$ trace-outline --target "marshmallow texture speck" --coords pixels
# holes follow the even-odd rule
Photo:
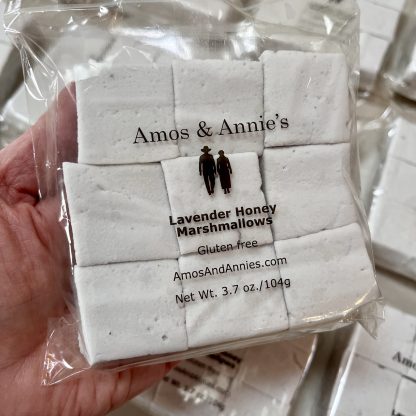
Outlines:
[[[280,276],[278,267],[261,267],[268,260],[277,258],[272,244],[252,249],[244,253],[239,250],[229,251],[225,257],[223,253],[213,254],[205,257],[198,255],[181,256],[179,260],[179,266],[181,273],[185,273],[207,268],[219,268],[225,264],[245,266],[238,271],[207,277],[199,277],[195,279],[187,279],[182,281],[184,295],[197,294],[201,291],[213,290],[215,297],[185,304],[187,333],[190,347],[198,347],[280,332],[288,329],[288,322],[286,306],[281,287],[266,290],[264,280],[274,279],[279,280]],[[245,265],[251,262],[259,262],[259,267],[251,268]],[[243,289],[244,284],[255,289],[246,294]],[[223,297],[223,289],[225,285],[232,294]],[[233,285],[239,285],[239,290],[235,294]]]
[[[88,267],[75,267],[74,273],[77,298],[86,357],[91,365],[103,362],[187,350],[187,337],[185,327],[185,310],[176,304],[175,295],[182,292],[181,283],[173,283],[173,276],[178,270],[177,260],[140,262]]]
[[[64,163],[63,168],[66,193],[73,236],[77,266],[84,266],[131,261],[176,258],[180,255],[176,235],[169,223],[170,210],[161,164],[113,166],[98,166]]]
[[[264,65],[264,99],[265,119],[275,119],[276,113],[283,117],[288,117],[290,127],[266,132],[265,147],[314,144],[329,144],[349,141],[350,117],[349,105],[348,72],[345,56],[341,54],[319,53],[310,53],[291,51],[280,51],[276,53],[268,51],[263,53],[261,58]]]
[[[281,240],[298,237],[318,232],[327,229],[331,229],[346,225],[356,221],[357,215],[354,199],[346,178],[350,177],[350,145],[345,143],[333,145],[297,146],[286,148],[265,149],[262,164],[266,200],[268,204],[277,204],[278,215],[273,219],[272,228],[275,240]]]
[[[199,157],[184,157],[162,162],[172,214],[175,220],[180,216],[188,216],[211,212],[215,210],[231,211],[229,218],[214,220],[214,224],[228,223],[238,221],[234,208],[263,206],[267,203],[261,188],[262,182],[257,154],[253,153],[226,154],[229,159],[232,167],[231,184],[231,193],[224,194],[217,176],[214,195],[208,195],[203,176],[199,176]],[[266,224],[257,227],[234,229],[218,232],[182,236],[178,238],[181,254],[197,253],[198,247],[205,245],[226,244],[235,245],[239,239],[246,241],[256,240],[259,245],[272,243],[273,239],[270,226]],[[207,222],[188,224],[193,227],[208,225]],[[267,214],[254,217],[261,219],[267,218]]]
[[[203,145],[208,145],[216,155],[220,149],[227,153],[234,153],[255,152],[259,155],[263,153],[264,141],[264,135],[263,131],[230,135],[228,129],[224,130],[224,134],[219,136],[224,118],[233,129],[234,123],[245,123],[253,121],[258,121],[263,114],[263,76],[261,63],[244,61],[196,60],[190,61],[174,61],[173,66],[175,97],[175,119],[178,130],[185,128],[189,129],[190,139],[179,141],[179,148],[182,156],[194,156],[202,154],[200,150]],[[212,136],[200,138],[197,134],[201,120],[205,122],[207,127],[211,128]]]
[[[78,163],[97,164],[101,165],[108,164],[147,163],[177,157],[179,153],[177,141],[169,139],[169,132],[175,129],[174,114],[174,103],[172,70],[170,66],[159,66],[146,65],[134,67],[117,67],[98,76],[77,82],[76,87],[78,118]],[[143,140],[139,127],[145,136]],[[155,133],[152,140],[151,132]]]
[[[391,416],[395,401],[396,394],[400,379],[400,375],[388,370],[384,369],[376,364],[360,357],[354,357],[352,363],[351,367],[345,382],[335,415],[340,416]]]
[[[275,242],[277,257],[287,259],[287,264],[280,266],[280,272],[283,279],[291,278],[291,287],[283,290],[288,310],[290,327],[302,327],[326,320],[340,319],[354,309],[377,297],[378,290],[374,275],[373,266],[367,251],[360,226],[355,223],[347,226],[294,239],[284,240]]]

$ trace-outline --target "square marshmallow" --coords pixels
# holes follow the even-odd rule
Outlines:
[[[264,141],[264,135],[262,131],[247,133],[218,135],[221,131],[223,120],[226,120],[230,128],[234,129],[234,123],[246,123],[259,121],[263,115],[263,76],[261,63],[244,61],[196,60],[190,61],[175,61],[173,65],[175,100],[175,119],[178,130],[188,129],[190,134],[189,140],[179,140],[179,148],[182,156],[194,156],[202,154],[200,150],[204,145],[208,145],[216,155],[220,149],[228,153],[256,152],[259,156],[263,153]],[[197,133],[201,121],[205,122],[207,127],[211,128],[212,137],[198,137]]]
[[[63,167],[65,184],[75,248],[76,265],[86,266],[109,263],[117,263],[129,261],[177,258],[179,254],[177,240],[173,229],[169,223],[170,210],[161,164],[113,166],[94,166],[68,163],[64,163]]]
[[[74,272],[76,290],[86,357],[91,365],[102,362],[183,351],[187,349],[187,337],[185,327],[185,309],[176,303],[176,296],[182,293],[181,283],[173,281],[174,274],[178,272],[178,263],[174,260],[161,260],[146,262],[135,262],[111,265],[87,267],[75,267]]]
[[[338,406],[335,415],[340,416],[391,416],[395,401],[397,389],[400,382],[400,375],[379,366],[363,358],[355,356],[352,361],[346,381],[343,387]]]
[[[402,374],[408,374],[408,368],[401,363],[393,358],[398,352],[403,357],[407,359],[412,359],[416,334],[416,317],[405,313],[388,306],[385,309],[385,321],[379,328],[376,340],[363,330],[360,326],[359,333],[355,351],[358,355],[399,373]],[[414,376],[416,376],[416,371],[412,370]]]
[[[387,40],[390,41],[394,38],[398,21],[400,17],[400,13],[399,11],[384,7],[366,0],[357,0],[360,10],[360,27],[362,31]]]
[[[396,128],[396,133],[392,139],[389,151],[389,157],[393,157],[402,160],[411,164],[416,165],[416,124],[409,121],[401,117],[398,122]]]
[[[285,148],[266,149],[263,158],[263,176],[265,183],[264,190],[268,204],[277,204],[277,214],[273,219],[272,228],[275,240],[282,240],[307,235],[327,229],[331,229],[346,225],[356,221],[357,216],[354,198],[347,179],[350,175],[350,144],[345,144],[329,145],[299,146]]]
[[[276,113],[280,118],[287,117],[290,127],[266,132],[265,143],[266,147],[347,142],[350,136],[349,129],[350,119],[349,104],[348,69],[344,54],[324,53],[309,53],[293,51],[283,51],[275,52],[265,51],[262,56],[264,67],[264,98],[265,120],[276,119]]]
[[[390,199],[384,196],[375,198],[372,206],[369,219],[370,228],[372,236],[374,253],[377,265],[381,266],[416,280],[416,240],[414,237],[416,234],[416,208],[412,208]]]
[[[279,266],[282,279],[291,279],[291,287],[283,290],[289,314],[290,328],[312,325],[316,322],[335,319],[339,320],[349,312],[378,296],[378,291],[374,275],[373,266],[366,248],[364,239],[359,225],[355,223],[347,226],[294,239],[278,241],[275,244],[277,257],[286,258],[288,264]]]
[[[265,289],[266,283],[262,280],[281,279],[278,267],[266,267],[265,262],[276,258],[273,245],[269,245],[242,251],[235,249],[227,253],[217,253],[206,256],[196,255],[181,256],[179,260],[180,270],[182,274],[190,272],[215,268],[219,270],[223,267],[225,271],[228,264],[232,267],[238,267],[239,271],[223,273],[182,280],[184,296],[194,294],[196,301],[186,303],[186,322],[189,344],[191,348],[233,341],[249,337],[260,336],[283,331],[288,328],[288,323],[286,307],[281,286],[275,288]],[[208,299],[201,299],[198,292],[212,290],[213,296]],[[232,294],[224,295],[224,286]],[[233,285],[238,285],[238,290],[235,294]],[[244,292],[244,285],[248,286],[249,292]]]
[[[227,194],[221,189],[220,178],[216,177],[214,195],[209,195],[205,185],[203,176],[199,176],[199,157],[185,157],[162,162],[172,214],[175,221],[180,217],[189,216],[217,211],[230,211],[229,218],[200,222],[193,222],[189,224],[177,225],[175,227],[189,226],[194,228],[208,226],[210,222],[218,226],[219,224],[236,222],[240,219],[264,221],[268,214],[236,217],[236,208],[248,208],[265,206],[266,202],[261,188],[262,182],[260,174],[258,156],[254,153],[226,154],[229,159],[232,168],[231,183],[231,192]],[[181,254],[195,253],[200,246],[220,244],[231,244],[235,246],[238,240],[245,241],[256,240],[259,245],[272,243],[273,239],[270,226],[265,223],[264,225],[206,233],[178,237]]]
[[[79,162],[93,164],[118,164],[154,162],[166,159],[177,157],[179,153],[177,142],[178,138],[175,134],[172,70],[171,66],[158,66],[146,65],[134,67],[117,67],[96,77],[77,82],[76,89],[77,93]]]

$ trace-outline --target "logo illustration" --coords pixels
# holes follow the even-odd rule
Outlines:
[[[232,169],[229,159],[225,155],[223,149],[218,152],[219,156],[215,162],[213,155],[210,154],[211,150],[208,146],[204,146],[200,151],[204,153],[200,156],[199,163],[199,174],[204,177],[205,186],[209,195],[213,195],[215,190],[216,175],[219,174],[221,186],[224,191],[224,195],[230,193]]]

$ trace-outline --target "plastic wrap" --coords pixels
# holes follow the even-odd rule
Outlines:
[[[157,416],[198,416],[209,415],[272,414],[281,416],[288,415],[298,387],[309,368],[316,345],[316,336],[309,336],[293,341],[282,342],[248,349],[222,353],[185,361],[172,370],[159,384],[134,399],[134,404],[147,414]]]
[[[334,329],[358,321],[372,332],[378,326],[380,294],[375,279],[369,234],[360,197],[355,108],[358,77],[358,11],[354,2],[296,2],[298,18],[277,25],[257,20],[233,2],[220,2],[224,10],[207,11],[205,3],[178,1],[127,1],[73,5],[42,3],[29,7],[10,2],[6,16],[7,31],[21,51],[29,111],[33,122],[42,108],[48,133],[44,143],[34,143],[40,197],[56,202],[55,215],[67,236],[72,278],[67,298],[69,314],[51,322],[45,361],[44,384],[53,384],[91,367],[110,369],[188,358],[228,350],[239,349],[309,333]],[[90,50],[108,37],[108,46],[93,59]],[[50,45],[59,44],[59,53],[50,53],[39,46],[42,38]],[[36,26],[36,36],[28,28]],[[71,42],[60,41],[70,35]]]
[[[380,328],[377,341],[357,327],[345,352],[339,371],[338,378],[334,386],[331,403],[326,414],[330,416],[359,415],[365,416],[380,415],[400,415],[407,416],[414,415],[416,411],[415,393],[416,389],[416,367],[415,360],[416,317],[403,312],[391,306],[385,306],[386,321]]]
[[[370,227],[372,235],[376,263],[382,267],[415,280],[416,276],[416,247],[414,237],[416,230],[416,193],[414,185],[416,178],[416,111],[404,111],[403,106],[394,105],[394,119],[390,133],[390,141],[387,156],[382,171],[380,180],[374,191],[374,196],[370,213]]]

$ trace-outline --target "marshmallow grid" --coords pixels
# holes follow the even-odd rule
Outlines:
[[[345,382],[336,412],[337,415],[389,415],[396,414],[411,415],[415,414],[416,406],[415,396],[416,390],[416,372],[415,368],[416,352],[416,317],[403,312],[391,306],[386,306],[385,310],[386,318],[385,323],[380,327],[377,340],[373,338],[360,327],[357,327],[352,343],[353,353],[351,361],[351,366],[347,375],[343,375]],[[351,349],[345,353],[350,354]]]
[[[344,55],[334,53],[280,52],[263,54],[259,62],[219,61],[215,60],[175,62],[171,65],[114,68],[97,77],[77,82],[79,164],[64,163],[63,170],[75,257],[75,281],[84,353],[91,365],[109,361],[146,357],[273,335],[295,328],[319,328],[321,322],[340,319],[361,305],[377,297],[372,263],[366,247],[351,187],[348,70]],[[228,132],[200,139],[192,130],[200,119],[218,133],[223,118],[229,121],[228,127],[257,120],[258,126],[270,119],[273,131]],[[212,151],[212,163],[217,163],[222,149],[230,165],[231,192],[227,192],[227,181],[198,171],[199,155]],[[195,218],[209,212],[215,214],[208,226],[214,229],[230,222],[239,227],[177,236],[177,219]],[[213,276],[191,274],[207,269],[220,270],[228,263],[240,268]],[[223,286],[253,287],[252,292],[223,296]],[[227,247],[227,251],[201,255],[199,247],[216,245]],[[282,283],[266,291],[258,290],[263,281],[283,282],[288,285],[284,291]],[[244,249],[238,248],[238,241],[257,241],[256,246]],[[147,133],[152,130],[160,133],[152,142]],[[258,222],[248,227],[249,217]],[[249,210],[260,208],[255,217]],[[194,295],[206,293],[195,301]]]

